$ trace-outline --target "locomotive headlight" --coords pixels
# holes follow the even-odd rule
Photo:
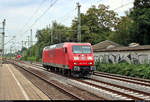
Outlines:
[[[90,62],[87,64],[92,64],[92,62]]]
[[[79,57],[74,57],[74,60],[79,60]]]
[[[88,60],[93,60],[92,57],[88,57]]]
[[[74,65],[77,65],[79,63],[75,62],[74,61]]]

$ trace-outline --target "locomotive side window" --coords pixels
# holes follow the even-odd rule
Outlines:
[[[65,53],[67,53],[67,48],[65,46]]]
[[[73,53],[91,53],[91,47],[89,46],[72,46],[72,49]]]

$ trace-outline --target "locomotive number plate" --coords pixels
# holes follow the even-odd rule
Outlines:
[[[85,60],[85,57],[81,57],[81,60]]]

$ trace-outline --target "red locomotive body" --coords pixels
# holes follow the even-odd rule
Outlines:
[[[94,64],[94,60],[93,51],[92,47],[90,43],[71,43],[67,42],[65,43],[57,44],[45,47],[43,50],[43,57],[42,55],[43,66],[48,69],[52,69],[57,68],[57,70],[61,70],[62,72],[67,73],[65,72],[72,74],[72,75],[85,76],[92,74],[93,71],[97,69],[95,68]]]

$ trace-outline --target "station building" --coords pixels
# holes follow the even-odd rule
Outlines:
[[[95,62],[98,61],[105,63],[115,63],[126,62],[132,64],[130,63],[139,64],[150,63],[150,45],[140,45],[136,43],[132,43],[128,45],[130,46],[123,46],[111,41],[107,40],[102,42],[101,42],[94,45],[93,46],[94,56]]]

